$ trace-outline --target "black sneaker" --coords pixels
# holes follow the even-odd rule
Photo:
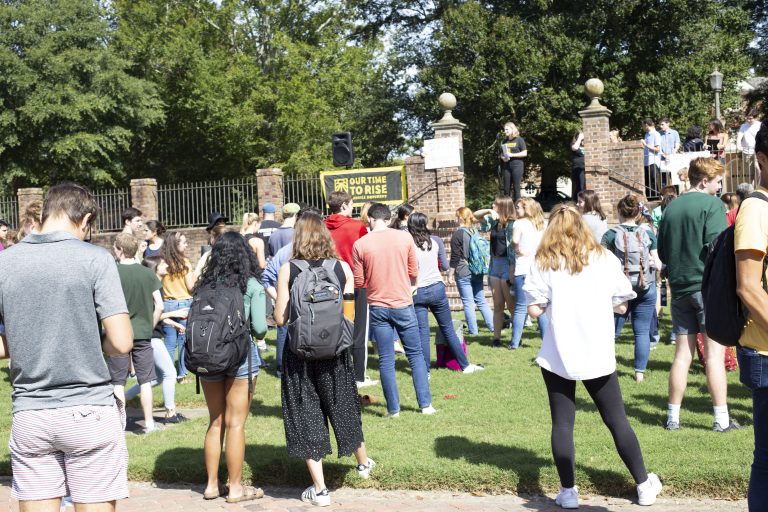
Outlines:
[[[719,423],[715,422],[712,429],[714,432],[718,432],[723,433],[728,432],[732,430],[738,430],[742,428],[740,424],[733,419],[730,419],[730,423],[727,427],[723,428]]]
[[[492,348],[500,348],[502,345],[500,340],[498,339],[494,339],[492,342]]]
[[[188,418],[183,415],[179,413],[176,413],[171,415],[167,415],[163,421],[163,423],[172,424],[176,424],[181,423],[188,420]]]

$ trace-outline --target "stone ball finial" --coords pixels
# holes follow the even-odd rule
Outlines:
[[[444,110],[451,111],[456,107],[457,101],[456,97],[451,93],[446,92],[441,94],[438,99],[439,106]]]
[[[599,101],[604,91],[604,84],[600,79],[596,78],[592,78],[587,80],[584,86],[584,90],[586,95],[591,98],[591,102],[588,108],[603,108]]]

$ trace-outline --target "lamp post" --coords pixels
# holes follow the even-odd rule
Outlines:
[[[720,108],[720,93],[722,90],[722,83],[723,75],[716,69],[709,76],[711,89],[714,91],[715,99],[715,111],[716,117],[719,121],[721,117]]]

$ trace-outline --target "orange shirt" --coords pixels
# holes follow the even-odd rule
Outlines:
[[[371,232],[354,243],[352,254],[353,260],[353,270],[356,288],[367,287],[367,302],[371,306],[381,306],[391,308],[402,308],[413,304],[411,285],[411,280],[415,280],[418,274],[418,265],[413,238],[406,232],[393,229]]]

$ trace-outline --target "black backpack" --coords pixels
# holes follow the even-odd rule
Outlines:
[[[293,281],[290,290],[288,336],[287,340],[289,349],[302,359],[310,361],[332,359],[340,354],[352,345],[353,323],[343,316],[343,290],[334,269],[338,261],[327,259],[319,266],[312,266],[305,260],[291,260],[291,263],[297,266],[300,272]]]
[[[244,357],[248,354],[249,375],[251,371],[250,364],[251,339],[245,312],[243,294],[239,287],[220,284],[207,284],[195,289],[187,321],[185,352],[185,361],[187,369],[199,377],[222,375],[239,366]]]
[[[702,283],[702,296],[705,313],[705,325],[707,336],[723,346],[737,346],[743,328],[746,322],[748,311],[741,301],[736,291],[735,224],[725,230],[708,245],[705,266]],[[768,201],[764,195],[756,192],[746,198],[757,198]],[[763,262],[762,282],[764,290],[766,286],[765,280],[766,258]]]

